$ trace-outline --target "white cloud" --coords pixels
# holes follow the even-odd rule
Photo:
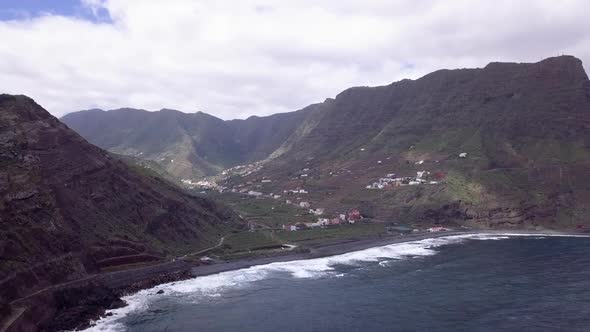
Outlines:
[[[4,92],[30,95],[57,117],[72,111],[96,107],[108,109],[128,106],[155,110],[166,107],[191,112],[201,110],[227,119],[295,110],[335,95],[347,87],[358,85],[380,85],[404,78],[416,78],[431,71],[443,68],[480,67],[491,61],[535,61],[560,54],[574,54],[587,63],[590,59],[590,20],[586,17],[587,1],[471,1],[311,0],[199,0],[144,1],[140,0],[83,0],[82,4],[97,15],[106,9],[113,20],[113,24],[95,23],[78,18],[50,15],[0,23],[0,71]]]

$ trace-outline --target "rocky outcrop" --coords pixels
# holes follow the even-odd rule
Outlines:
[[[24,96],[0,95],[0,229],[0,302],[9,302],[55,284],[81,279],[105,266],[150,261],[170,255],[215,245],[222,233],[241,226],[239,218],[232,211],[209,200],[191,196],[158,178],[142,175],[131,169],[108,153],[90,144],[51,115],[31,99]]]

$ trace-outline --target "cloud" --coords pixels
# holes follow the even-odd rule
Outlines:
[[[189,112],[202,111],[227,119],[292,111],[333,96],[349,86],[387,84],[403,78],[415,78],[441,68],[481,67],[492,61],[532,62],[560,54],[574,54],[588,64],[590,60],[590,21],[584,15],[588,4],[584,1],[469,1],[313,0],[199,0],[144,1],[140,0],[83,0],[80,4],[95,16],[95,20],[51,14],[0,22],[0,71],[4,92],[30,95],[56,116],[81,109],[131,107],[148,109],[173,108]]]

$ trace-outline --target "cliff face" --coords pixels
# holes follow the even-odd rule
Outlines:
[[[574,144],[588,138],[586,129],[590,120],[588,95],[590,83],[580,60],[573,57],[563,56],[531,64],[493,63],[481,69],[443,70],[432,73],[417,80],[405,80],[386,86],[372,88],[364,87],[347,89],[335,98],[317,106],[322,109],[321,121],[316,122],[311,130],[297,138],[298,143],[292,145],[291,157],[322,157],[328,159],[355,151],[362,147],[373,152],[382,151],[402,152],[412,146],[426,151],[467,152],[464,143],[475,136],[484,141],[485,148],[498,151],[471,151],[486,155],[491,163],[506,164],[538,160],[543,157],[531,155],[535,151],[526,151],[531,143],[538,143],[543,140],[554,140]],[[510,148],[526,148],[514,155]]]
[[[165,255],[209,246],[217,243],[220,234],[240,225],[238,218],[233,212],[208,200],[190,196],[158,179],[140,174],[112,157],[106,152],[90,144],[55,118],[29,98],[22,96],[0,95],[0,216],[0,299],[7,300],[22,296],[51,284],[84,277],[88,273],[116,263],[113,259],[133,263],[159,259]]]

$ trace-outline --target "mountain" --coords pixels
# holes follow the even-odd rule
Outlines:
[[[0,225],[0,302],[9,301],[56,283],[83,278],[91,273],[115,266],[159,260],[166,256],[178,254],[215,245],[223,234],[242,226],[238,216],[230,210],[207,199],[194,197],[139,168],[131,168],[107,152],[89,143],[26,96],[0,95]]]
[[[358,87],[345,90],[335,98],[313,106],[313,111],[277,151],[275,158],[260,171],[248,177],[230,180],[227,185],[235,186],[264,177],[272,179],[272,184],[263,185],[262,191],[276,192],[295,187],[308,188],[311,194],[305,198],[318,206],[330,209],[334,212],[361,207],[365,214],[381,219],[414,224],[457,223],[474,227],[543,227],[576,229],[590,224],[590,113],[590,82],[579,59],[569,56],[561,56],[534,63],[492,63],[480,69],[440,70],[416,80],[405,80],[381,87]],[[391,172],[402,177],[416,177],[419,171],[426,171],[423,178],[438,183],[430,185],[391,187],[376,190],[365,188]]]
[[[211,174],[229,166],[265,159],[264,166],[246,176],[240,175],[222,179],[224,185],[237,190],[252,190],[274,193],[299,187],[308,189],[310,193],[305,199],[333,214],[359,207],[365,215],[380,219],[419,225],[428,224],[460,224],[472,227],[529,227],[578,228],[590,223],[590,180],[590,83],[580,60],[572,56],[560,56],[533,63],[491,63],[483,68],[437,71],[415,80],[404,80],[380,87],[356,87],[345,90],[332,99],[309,106],[297,112],[280,114],[271,117],[225,122],[203,114],[173,114],[202,124],[207,119],[224,130],[213,131],[214,125],[175,126],[168,130],[162,118],[166,112],[142,113],[142,117],[123,126],[118,118],[130,111],[85,111],[66,116],[63,120],[93,142],[112,151],[122,152],[121,145],[136,154],[135,133],[143,132],[141,142],[158,141],[142,145],[142,149],[154,148],[147,158],[177,155],[179,150],[189,151],[193,158],[183,158],[202,174]],[[415,178],[422,170],[429,185],[390,187],[375,190],[366,188],[392,172],[398,177]],[[246,141],[241,134],[250,127],[248,144],[235,144]],[[201,160],[216,161],[207,169]],[[167,170],[181,174],[163,160]],[[195,149],[195,141],[209,142]],[[153,121],[158,129],[145,129]],[[179,136],[200,138],[181,140]],[[259,182],[263,177],[273,181]]]
[[[254,117],[244,120],[225,121],[201,112],[188,114],[166,109],[156,112],[128,108],[109,111],[95,110],[77,112],[66,115],[61,120],[86,138],[93,144],[116,153],[136,156],[157,162],[169,173],[180,178],[192,178],[219,173],[223,169],[265,158],[278,148],[287,137],[291,135],[305,116],[305,112],[295,112],[263,117]]]

